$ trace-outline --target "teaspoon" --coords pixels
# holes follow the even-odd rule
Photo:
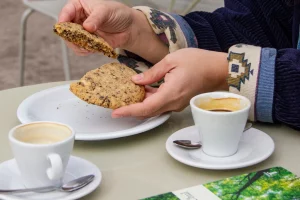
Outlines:
[[[87,175],[71,181],[62,185],[61,187],[54,187],[54,186],[35,188],[21,189],[5,190],[1,190],[0,188],[0,194],[7,193],[16,193],[35,192],[49,192],[55,190],[67,192],[72,192],[80,189],[87,185],[93,181],[95,177],[94,175]]]
[[[197,149],[202,147],[201,142],[193,142],[190,140],[177,140],[173,141],[173,143],[180,147],[187,149]],[[252,127],[252,123],[247,123],[245,127],[244,132],[248,130]]]

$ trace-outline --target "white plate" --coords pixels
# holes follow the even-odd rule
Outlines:
[[[90,193],[96,189],[101,183],[102,175],[99,169],[93,164],[83,159],[77,157],[71,156],[68,165],[66,169],[66,173],[63,181],[64,183],[83,176],[94,174],[95,176],[94,180],[89,184],[85,187],[71,193],[56,191],[44,193],[29,193],[17,194],[13,195],[13,194],[8,195],[0,194],[0,199],[7,200],[71,200],[78,199]],[[0,189],[21,189],[26,188],[22,185],[22,181],[15,159],[10,160],[0,164]]]
[[[202,149],[190,150],[184,149],[173,144],[173,140],[185,140],[200,141],[198,133],[194,125],[180,130],[171,135],[168,139],[166,143],[166,147],[167,151],[172,157],[178,161],[187,165],[199,168],[218,170],[222,170],[233,169],[241,168],[253,165],[263,161],[269,157],[273,152],[275,148],[275,145],[271,137],[259,130],[252,128],[245,132],[243,134],[241,141],[239,145],[238,152],[232,156],[220,158],[209,156],[202,151]]]
[[[88,104],[75,96],[69,89],[69,85],[63,85],[38,92],[32,95],[23,101],[18,108],[17,115],[21,123],[27,123],[37,121],[53,121],[67,124],[74,128],[76,133],[76,140],[104,140],[130,136],[144,132],[154,128],[162,124],[167,120],[168,120],[171,114],[168,113],[144,120],[139,120],[132,118],[111,119],[111,114],[112,110],[110,109],[103,108],[99,106]]]

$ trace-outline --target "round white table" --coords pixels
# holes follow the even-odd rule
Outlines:
[[[92,142],[76,141],[74,146],[73,155],[86,159],[97,165],[103,174],[102,183],[94,192],[81,199],[92,200],[115,200],[119,199],[126,200],[140,199],[155,195],[198,185],[232,176],[277,166],[281,166],[300,176],[300,158],[299,154],[300,150],[300,133],[282,125],[262,124],[254,124],[254,127],[263,131],[270,135],[273,139],[275,143],[275,151],[271,157],[262,163],[246,168],[234,170],[222,171],[205,170],[184,165],[176,161],[169,155],[165,149],[165,143],[168,137],[177,130],[193,125],[193,120],[189,107],[180,113],[173,113],[170,119],[162,125],[154,129],[144,133],[129,137],[105,141],[96,141]],[[52,87],[69,83],[67,82],[60,82],[58,83],[50,83],[24,87],[0,91],[0,162],[12,159],[12,153],[9,146],[8,139],[8,133],[10,129],[20,123],[17,118],[16,111],[20,103],[31,94]]]

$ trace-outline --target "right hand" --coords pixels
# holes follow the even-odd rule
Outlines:
[[[185,48],[169,54],[162,60],[151,68],[141,74],[134,76],[132,80],[137,84],[146,86],[156,82],[164,78],[164,83],[162,83],[158,89],[154,88],[146,87],[146,97],[143,102],[129,105],[117,109],[113,111],[112,116],[114,118],[126,117],[147,118],[153,117],[169,111],[181,111],[188,106],[191,98],[199,94],[219,90],[224,90],[228,91],[228,85],[227,81],[228,71],[228,67],[227,54],[222,52],[218,52],[192,48]]]
[[[134,28],[135,19],[134,15],[139,15],[138,11],[135,10],[121,3],[116,2],[112,1],[94,0],[70,0],[63,8],[60,14],[58,22],[72,22],[83,25],[84,29],[91,33],[94,33],[105,39],[113,48],[122,48],[127,49],[133,42],[133,34]],[[77,55],[86,55],[92,53],[75,45],[69,42],[66,42],[69,47],[74,50]]]

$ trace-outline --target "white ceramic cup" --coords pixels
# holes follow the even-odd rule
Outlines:
[[[9,133],[9,139],[11,148],[18,167],[20,171],[24,186],[28,188],[51,186],[61,186],[66,167],[74,145],[75,133],[72,128],[64,124],[44,121],[45,122],[36,122],[20,125],[13,128]]]
[[[235,94],[227,92],[213,92],[211,93],[206,93],[198,95],[194,97],[190,100],[190,104],[193,117],[195,125],[200,135],[200,138],[202,142],[202,148],[203,152],[210,156],[221,157],[225,157],[233,155],[237,152],[239,143],[244,129],[247,122],[248,117],[251,104],[249,100],[242,96]],[[229,106],[229,108],[235,107],[237,110],[230,112],[214,112],[200,107],[205,104],[211,101],[215,101],[215,102],[219,99],[227,99],[229,98],[233,98],[237,100],[235,105]]]

